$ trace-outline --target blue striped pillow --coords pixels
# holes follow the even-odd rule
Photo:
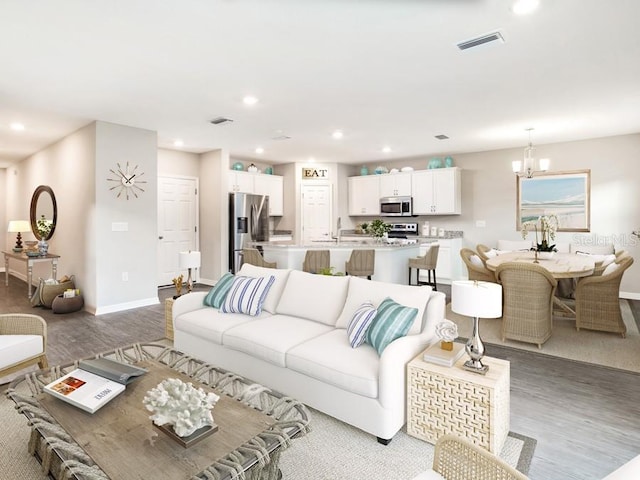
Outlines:
[[[222,304],[220,311],[224,313],[240,313],[255,316],[260,314],[262,310],[262,306],[269,290],[276,279],[272,274],[271,276],[254,278],[250,277],[240,276],[235,277],[232,285]]]
[[[352,348],[356,348],[363,344],[365,340],[367,330],[376,314],[377,310],[371,302],[365,302],[356,310],[347,327],[347,331],[350,344]]]
[[[219,309],[228,293],[233,283],[235,276],[227,271],[222,277],[208,293],[203,300],[203,304],[209,306]]]
[[[370,326],[367,331],[366,342],[373,346],[380,356],[389,344],[398,338],[405,336],[410,329],[418,313],[418,309],[401,305],[387,297],[378,307],[377,313]]]

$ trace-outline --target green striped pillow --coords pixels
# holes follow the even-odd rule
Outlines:
[[[392,342],[398,338],[405,336],[410,329],[418,313],[418,309],[401,305],[388,297],[378,305],[377,313],[370,326],[367,331],[366,342],[373,346],[379,354],[377,355],[382,355],[383,350]]]
[[[220,308],[230,289],[233,283],[235,276],[227,271],[223,276],[216,284],[208,293],[203,300],[203,304],[209,306],[216,308]]]

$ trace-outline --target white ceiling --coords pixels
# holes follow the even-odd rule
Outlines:
[[[526,17],[511,13],[511,0],[62,0],[51,1],[3,0],[0,5],[0,168],[20,160],[89,122],[99,120],[158,131],[158,147],[173,148],[174,139],[183,139],[185,151],[202,152],[225,147],[236,157],[263,158],[275,164],[309,160],[349,163],[507,148],[526,145],[526,127],[534,127],[533,142],[537,144],[640,132],[640,0],[542,0],[539,10]],[[507,41],[460,52],[456,43],[499,29]],[[220,115],[235,120],[227,126],[213,126],[208,121]],[[248,93],[261,99],[257,105],[247,108],[241,100]],[[25,124],[26,130],[14,133],[8,125],[16,120]],[[345,132],[341,141],[330,137],[335,128]],[[381,154],[382,145],[391,145],[392,153]],[[253,152],[258,145],[266,149],[262,157]],[[446,133],[451,139],[440,141],[433,136]],[[291,140],[272,140],[279,135],[291,136]]]

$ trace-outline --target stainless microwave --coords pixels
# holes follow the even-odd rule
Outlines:
[[[406,196],[397,196],[395,197],[382,197],[380,200],[380,216],[387,216],[396,217],[399,216],[413,216],[412,207],[412,197]]]

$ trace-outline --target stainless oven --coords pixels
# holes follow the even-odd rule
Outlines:
[[[394,197],[382,197],[380,200],[380,215],[383,216],[395,217],[402,216],[413,216],[412,209],[412,197],[408,196],[396,196]]]

